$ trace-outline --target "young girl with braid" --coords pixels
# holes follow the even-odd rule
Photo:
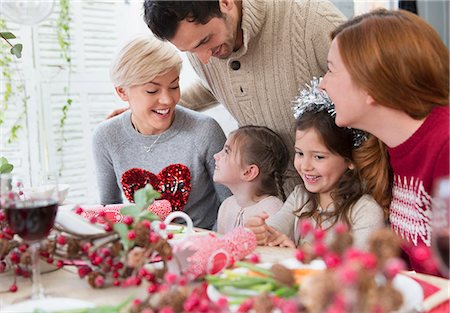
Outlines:
[[[217,232],[224,234],[236,227],[241,226],[252,216],[259,214],[264,211],[270,215],[278,211],[286,198],[283,189],[283,177],[289,161],[289,153],[287,148],[280,136],[269,128],[261,126],[243,126],[231,133],[222,150],[214,155],[216,165],[213,178],[214,182],[224,185],[229,188],[233,195],[225,200],[220,206],[217,221]]]
[[[338,127],[334,119],[334,106],[326,94],[318,88],[319,80],[315,79],[311,83],[311,87],[302,91],[298,97],[294,100],[296,121],[295,152],[294,166],[301,177],[302,183],[297,185],[279,212],[271,216],[264,214],[249,219],[245,226],[249,228],[255,233],[259,245],[267,245],[293,247],[311,244],[311,238],[302,236],[300,232],[302,220],[310,220],[315,228],[327,230],[342,222],[346,225],[353,235],[353,244],[358,248],[367,249],[367,239],[374,230],[384,227],[384,212],[378,202],[383,203],[384,199],[374,199],[368,189],[369,184],[361,179],[361,168],[355,157],[366,142],[366,134],[354,129]]]

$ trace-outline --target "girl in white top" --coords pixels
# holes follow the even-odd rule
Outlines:
[[[361,177],[360,167],[355,160],[356,155],[363,147],[367,134],[354,129],[337,127],[334,120],[334,107],[325,92],[317,88],[320,80],[314,79],[309,90],[303,90],[294,101],[294,109],[297,120],[296,127],[294,165],[303,182],[295,188],[280,211],[270,217],[266,214],[251,218],[245,225],[255,233],[259,244],[277,245],[290,247],[294,247],[306,244],[311,244],[310,237],[302,238],[298,228],[302,219],[309,219],[316,228],[327,230],[335,226],[339,222],[345,223],[353,234],[355,246],[362,249],[367,248],[367,240],[373,230],[384,227],[384,211],[367,190],[367,185]]]
[[[283,177],[289,161],[289,152],[281,137],[269,128],[260,126],[243,126],[231,133],[222,150],[214,155],[216,165],[213,179],[215,183],[222,184],[229,188],[233,195],[225,200],[220,207],[217,222],[217,231],[222,234],[226,233],[239,226],[243,226],[247,219],[260,213],[265,212],[270,215],[276,212],[282,207],[283,203],[277,196],[281,197],[284,202],[286,198],[283,189]]]

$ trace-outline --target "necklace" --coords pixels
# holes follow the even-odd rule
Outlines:
[[[158,141],[163,133],[164,132],[161,132],[153,143],[149,146],[144,145],[144,148],[147,153],[150,153],[153,147]],[[131,121],[132,127],[139,133],[141,133],[134,124],[132,120]]]
[[[144,145],[144,148],[147,153],[150,153],[154,145],[156,144],[163,133],[160,133],[154,142],[149,146]]]

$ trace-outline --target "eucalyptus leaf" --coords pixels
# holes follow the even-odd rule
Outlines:
[[[0,36],[4,38],[5,39],[13,39],[17,37],[13,34],[14,33],[9,32],[0,32]]]
[[[21,58],[22,57],[22,53],[23,45],[19,43],[20,44],[16,44],[11,48],[10,52],[18,58]]]
[[[146,220],[152,221],[159,220],[159,217],[151,211],[145,210],[140,213],[139,216],[141,219]]]
[[[139,214],[141,210],[140,209],[140,208],[135,205],[129,205],[122,207],[120,211],[123,216],[131,216],[134,218],[136,218]]]
[[[121,242],[124,247],[125,250],[128,250],[129,245],[130,247],[130,242],[128,239],[128,228],[125,224],[119,223],[117,223],[113,225],[114,230],[118,233],[121,239]]]
[[[134,194],[134,199],[136,206],[138,206],[140,210],[144,210],[145,209],[157,199],[161,196],[157,191],[153,190],[152,186],[148,183],[144,188],[137,190]]]

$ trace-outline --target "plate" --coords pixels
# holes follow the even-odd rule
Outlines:
[[[214,285],[208,284],[207,290],[207,294],[209,298],[213,301],[217,301],[221,298],[225,297],[230,304],[230,308],[233,313],[238,307],[238,303],[242,302],[246,298],[258,295],[261,292],[257,291],[248,289],[230,287],[226,287],[231,294],[236,294],[236,296],[225,295],[218,290]],[[316,271],[323,270],[327,267],[324,262],[320,260],[315,260],[308,264],[301,263],[297,259],[293,258],[289,258],[278,262],[287,268],[293,270],[301,270]],[[249,270],[240,266],[228,271],[230,276],[248,276]],[[256,266],[263,268],[269,269],[274,263],[260,263]],[[225,273],[220,275],[224,277]]]
[[[403,304],[401,308],[393,313],[402,313],[419,312],[423,311],[423,296],[424,298],[422,287],[414,279],[402,274],[397,274],[393,281],[394,287],[402,293],[403,299]],[[309,264],[304,264],[293,258],[289,258],[279,262],[279,263],[292,270],[299,269],[303,269],[322,270],[326,268],[324,262],[319,260],[315,260]],[[223,297],[227,298],[231,306],[231,311],[234,312],[239,306],[235,303],[240,299],[222,294],[215,286],[208,284],[207,291],[208,297],[213,301],[217,301]],[[258,292],[251,290],[235,288],[236,292],[243,296],[249,297],[256,296]],[[245,275],[248,273],[248,269],[240,267],[230,270],[237,275]],[[273,263],[262,263],[257,265],[266,268],[270,268]]]
[[[28,300],[4,307],[0,308],[0,312],[5,313],[32,313],[34,310],[39,309],[44,310],[49,313],[60,310],[92,308],[96,306],[92,303],[85,301],[76,299],[59,297],[49,298],[40,299],[34,300]]]
[[[422,288],[418,282],[411,278],[405,275],[401,274],[397,274],[393,280],[393,286],[402,293],[403,297],[403,306],[397,311],[394,313],[422,312],[423,304],[423,297],[424,297]]]

